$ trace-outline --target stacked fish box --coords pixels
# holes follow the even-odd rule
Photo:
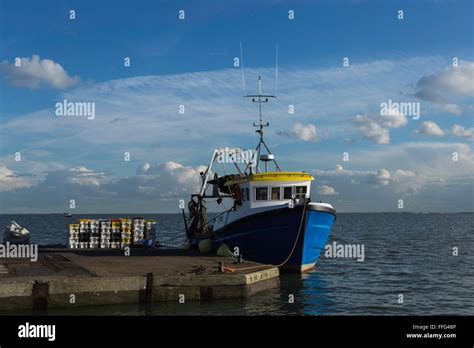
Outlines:
[[[101,219],[100,222],[100,248],[110,248],[111,244],[111,221],[107,219]]]
[[[156,228],[156,220],[146,220],[141,217],[136,217],[132,219],[128,218],[114,219],[80,219],[78,223],[74,224],[69,224],[68,234],[69,248],[114,248],[116,249],[144,245],[148,247],[152,246],[155,238]]]
[[[80,219],[79,222],[79,248],[84,249],[84,248],[88,248],[89,244],[90,229],[89,220],[90,219]]]
[[[143,240],[145,239],[145,223],[144,219],[140,217],[137,217],[133,219],[133,243],[134,245],[143,244]]]
[[[121,224],[121,247],[122,249],[128,247],[130,247],[131,243],[132,235],[132,223],[131,219],[126,218],[122,218],[121,220],[120,218]]]
[[[75,249],[79,247],[79,238],[80,224],[69,224],[69,235],[68,233],[69,241],[69,246],[71,249]]]
[[[99,248],[100,242],[100,223],[98,219],[90,219],[89,221],[90,231],[89,244],[89,248]]]
[[[152,244],[155,238],[156,228],[156,224],[158,223],[154,220],[145,220],[145,239],[151,243]]]
[[[118,219],[112,219],[111,222],[111,242],[110,247],[115,249],[116,248],[120,248],[121,236],[121,221]]]

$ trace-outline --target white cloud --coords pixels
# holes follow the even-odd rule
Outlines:
[[[18,189],[31,187],[33,184],[28,178],[20,176],[10,169],[3,165],[0,165],[0,192],[12,191]]]
[[[381,185],[386,186],[390,183],[391,177],[391,175],[389,171],[385,169],[380,169],[377,174],[376,179],[377,183],[378,183]]]
[[[453,125],[451,130],[451,134],[458,137],[462,137],[466,138],[470,140],[474,140],[474,128],[464,128],[463,126],[455,124],[456,125]]]
[[[56,187],[58,192],[52,192],[37,178],[38,191],[25,190],[15,198],[21,207],[28,207],[31,202],[41,201],[41,197],[50,194],[52,203],[67,201],[70,191],[88,193],[87,206],[97,210],[117,208],[128,209],[132,200],[134,211],[150,211],[150,206],[159,207],[163,211],[175,211],[175,197],[185,197],[199,185],[199,163],[207,163],[213,147],[230,146],[252,147],[257,140],[251,130],[252,123],[258,120],[258,108],[241,97],[240,72],[234,69],[169,75],[131,77],[87,85],[62,93],[60,99],[94,101],[97,105],[97,115],[94,121],[76,118],[60,118],[54,116],[54,100],[49,108],[12,118],[2,118],[2,135],[6,144],[16,144],[20,137],[23,151],[39,150],[50,154],[43,160],[64,158],[69,164],[63,168],[50,169],[41,167],[38,173],[47,177],[49,187]],[[404,127],[407,121],[403,115],[394,118],[373,116],[382,100],[387,100],[397,95],[413,81],[413,76],[426,76],[446,63],[443,57],[427,57],[395,61],[378,61],[353,65],[349,68],[281,70],[281,93],[276,103],[269,103],[264,106],[265,121],[270,121],[271,127],[266,130],[268,144],[277,153],[281,167],[318,164],[333,165],[334,158],[339,158],[341,149],[331,144],[316,160],[312,144],[304,143],[292,144],[291,148],[285,144],[290,138],[274,136],[278,129],[290,130],[296,121],[308,130],[299,134],[308,140],[315,137],[309,125],[317,124],[316,137],[321,138],[321,130],[330,129],[331,140],[353,142],[358,131],[375,142],[386,144],[397,140],[394,129]],[[468,177],[472,172],[472,155],[466,144],[412,143],[398,143],[394,146],[373,146],[369,148],[361,141],[351,147],[351,164],[362,170],[332,169],[339,176],[325,176],[327,186],[336,187],[339,194],[328,198],[352,202],[352,207],[379,190],[405,190],[404,182],[413,183],[414,177],[405,179],[397,170],[412,171],[418,179],[421,173],[429,178],[428,183],[444,180],[449,183]],[[263,74],[266,91],[271,92],[274,69],[248,69],[248,81],[254,81],[252,75]],[[72,173],[69,168],[79,166],[115,173],[114,177],[101,178],[100,174]],[[8,168],[19,174],[31,163],[30,159],[19,164],[5,163]],[[377,179],[381,167],[391,173],[387,185],[380,184]],[[362,115],[357,128],[345,122],[348,115]],[[117,164],[123,151],[130,151],[133,162]],[[454,150],[460,153],[460,162],[453,162],[451,157]],[[295,115],[287,116],[289,104],[295,104]],[[362,203],[367,207],[376,206],[380,199]],[[118,200],[104,202],[99,199],[113,195]],[[178,114],[179,104],[185,104],[186,114]],[[445,195],[444,203],[456,196]],[[171,161],[192,165],[167,164]],[[311,150],[311,155],[306,156],[305,147]],[[150,162],[137,169],[138,163]],[[3,201],[11,201],[14,197],[8,196]],[[95,154],[85,159],[84,154]],[[35,172],[28,168],[29,176]],[[148,164],[152,161],[163,165]]]
[[[331,186],[337,187],[341,199],[338,203],[350,210],[349,201],[361,206],[370,206],[375,210],[380,209],[387,202],[388,209],[392,207],[389,203],[410,195],[410,202],[420,210],[430,210],[430,207],[438,206],[441,211],[470,211],[474,208],[472,200],[472,194],[474,187],[474,155],[469,144],[459,143],[431,142],[411,142],[389,147],[381,147],[369,149],[354,149],[351,153],[351,165],[356,165],[360,168],[370,168],[366,170],[356,170],[346,169],[339,166],[335,169],[313,171],[319,181]],[[416,200],[411,196],[416,196]]]
[[[392,106],[386,110],[386,114],[382,115],[383,114],[379,115],[382,117],[376,119],[378,122],[386,127],[393,128],[399,128],[403,126],[406,126],[408,122],[407,117],[394,106]]]
[[[76,85],[79,81],[78,76],[70,77],[61,65],[49,59],[41,59],[38,54],[30,57],[21,58],[21,66],[15,66],[15,63],[11,63],[6,60],[0,63],[0,70],[5,74],[7,81],[13,85],[35,89],[45,85],[58,89],[64,89]]]
[[[95,157],[110,158],[126,150],[133,153],[133,159],[139,162],[149,162],[152,157],[154,161],[163,162],[184,158],[187,162],[205,163],[214,147],[229,146],[253,147],[256,140],[250,126],[258,119],[258,108],[241,97],[240,71],[233,69],[222,70],[168,75],[132,77],[85,85],[63,93],[59,99],[90,101],[96,103],[96,117],[92,122],[82,118],[61,118],[54,115],[54,100],[49,108],[8,119],[2,125],[6,142],[15,142],[18,136],[24,138],[24,147],[28,149],[42,149],[51,153],[67,151],[69,163],[98,167],[98,163],[83,162],[82,153],[96,153]],[[369,112],[370,107],[378,108],[381,100],[387,100],[400,91],[413,76],[427,74],[442,63],[441,59],[434,57],[424,57],[398,61],[377,61],[361,64],[354,64],[350,68],[281,70],[280,77],[281,87],[278,101],[264,105],[265,121],[269,121],[272,126],[266,129],[268,143],[273,149],[276,138],[279,145],[291,141],[290,137],[271,137],[283,129],[290,135],[289,131],[295,122],[306,126],[307,132],[300,131],[300,135],[308,139],[355,139],[356,128],[346,124],[347,115]],[[391,128],[402,127],[405,121],[403,116],[381,118],[365,126],[367,137],[377,142],[386,144],[390,142]],[[261,74],[267,91],[271,91],[274,72],[272,68],[248,69],[248,81]],[[290,117],[281,117],[287,110],[289,104],[295,104],[295,114]],[[179,104],[185,104],[185,114],[178,114]],[[317,125],[315,138],[309,124]],[[317,124],[313,111],[318,109]],[[156,151],[156,145],[158,138],[160,151]],[[330,138],[323,132],[330,129]],[[311,144],[296,144],[293,146],[307,146]]]
[[[461,115],[463,112],[460,106],[456,104],[449,103],[443,104],[442,104],[437,107],[442,111],[443,111],[456,115]]]
[[[471,148],[468,144],[460,143],[430,142],[407,142],[392,147],[388,147],[356,150],[351,153],[351,158],[357,158],[357,163],[359,166],[371,168],[383,167],[389,170],[395,170],[394,165],[403,164],[404,169],[413,171],[425,175],[434,179],[439,178],[446,179],[460,177],[471,176],[474,171],[474,155]],[[459,160],[453,162],[453,153],[457,153]]]
[[[188,198],[187,196],[192,193],[197,193],[200,187],[201,181],[200,173],[204,171],[207,167],[201,166],[193,167],[189,166],[185,166],[179,163],[169,161],[169,162],[153,165],[146,163],[139,166],[137,170],[137,175],[128,177],[119,178],[112,184],[106,185],[106,189],[113,191],[119,194],[126,192],[136,194],[151,195],[166,199],[175,198]]]
[[[323,195],[329,196],[332,195],[337,195],[339,194],[334,188],[327,185],[319,185],[317,189],[318,194]]]
[[[382,115],[370,115],[366,114],[362,115],[357,115],[351,119],[352,121],[362,133],[365,138],[374,141],[379,144],[390,144],[390,135],[389,128],[399,128],[407,125],[408,121],[406,116],[398,110],[394,108],[390,108]]]
[[[141,165],[137,168],[136,174],[138,175],[143,174],[145,174],[151,167],[152,166],[148,163],[145,163]]]
[[[398,169],[394,172],[393,180],[395,181],[399,181],[401,179],[406,178],[410,178],[416,176],[416,174],[412,171],[406,171]]]
[[[82,185],[87,186],[94,186],[98,187],[109,181],[109,179],[105,173],[101,172],[96,172],[83,166],[77,166],[70,169],[69,172],[72,174],[66,178],[66,182],[74,184]]]
[[[382,168],[377,171],[346,171],[346,176],[351,177],[351,180],[346,180],[352,184],[357,184],[361,192],[365,192],[361,185],[365,185],[369,188],[380,190],[382,189],[387,190],[393,194],[398,194],[409,195],[418,194],[423,187],[431,182],[426,177],[409,170],[405,170],[397,169],[392,171]]]
[[[291,135],[298,139],[305,141],[319,141],[320,139],[317,133],[317,129],[316,126],[310,123],[305,125],[298,122],[296,122],[291,126],[289,131]]]
[[[0,158],[0,182],[0,192],[4,192],[24,188],[34,187],[45,180],[49,171],[61,170],[65,168],[65,166],[57,162],[51,161],[38,161],[34,160],[35,157],[42,158],[45,154],[40,151],[21,151],[21,161],[16,161],[14,156],[8,155]]]
[[[415,131],[415,134],[419,134],[433,136],[444,136],[445,132],[434,122],[430,121],[425,121],[423,122],[422,122],[419,129]]]
[[[381,190],[388,190],[393,194],[413,195],[418,194],[426,187],[434,185],[442,185],[446,184],[447,180],[438,176],[426,175],[416,171],[405,169],[398,169],[390,170],[383,168],[376,170],[351,170],[342,168],[342,166],[338,164],[335,169],[323,170],[313,170],[313,172],[320,181],[333,184],[342,189],[342,196],[346,192],[351,192],[354,190],[349,188],[352,185],[357,185],[358,191],[362,195],[370,195],[374,189]]]
[[[415,95],[421,99],[428,101],[438,106],[441,110],[459,115],[463,112],[460,106],[451,101],[456,98],[474,97],[474,62],[468,61],[460,61],[459,66],[447,68],[442,71],[432,74],[423,76],[417,83],[418,90]]]
[[[422,77],[417,84],[418,88],[427,89],[434,92],[453,92],[461,95],[470,96],[474,96],[474,86],[473,82],[474,72],[474,62],[468,61],[461,61],[457,67],[451,67],[437,73],[427,76]]]
[[[443,179],[437,178],[430,178],[422,174],[418,174],[412,171],[406,170],[402,170],[398,169],[391,173],[391,180],[396,187],[395,193],[402,193],[406,195],[411,195],[418,194],[427,186],[437,184],[437,185],[445,183]]]
[[[96,118],[90,122],[77,118],[62,118],[54,116],[54,101],[49,108],[11,119],[3,126],[10,131],[6,135],[13,134],[32,135],[36,141],[27,141],[26,146],[53,151],[67,147],[79,147],[85,151],[97,151],[98,145],[107,145],[100,148],[104,157],[124,146],[125,138],[128,148],[133,147],[135,160],[138,152],[144,156],[138,159],[144,163],[152,156],[162,162],[189,155],[191,151],[202,154],[204,150],[217,145],[248,146],[255,141],[249,130],[258,117],[256,106],[241,98],[240,72],[234,69],[225,70],[167,75],[131,77],[82,86],[64,93],[60,99],[96,102]],[[325,138],[320,129],[331,129],[331,136],[351,139],[353,130],[342,123],[348,115],[367,112],[371,105],[377,107],[380,102],[399,92],[416,71],[420,74],[426,74],[443,61],[437,58],[410,58],[403,61],[377,61],[350,66],[351,68],[280,70],[281,90],[277,102],[265,104],[264,119],[272,124],[266,133],[270,136],[282,129],[289,130],[295,121],[307,127],[303,136],[315,139],[309,124],[314,124],[314,110],[318,110],[316,134],[317,138]],[[405,121],[403,116],[378,120],[374,130],[368,125],[370,136],[382,143],[389,142],[389,134],[382,129],[401,127]],[[264,87],[272,88],[274,70],[270,68],[247,69],[248,81],[259,75],[263,76]],[[289,104],[295,104],[295,119],[288,125],[288,118],[280,117]],[[150,144],[155,144],[159,136],[162,151],[156,152]],[[178,114],[179,104],[185,105],[185,114]],[[180,139],[181,146],[176,146],[176,139]],[[285,137],[278,140],[284,143]]]
[[[77,166],[66,169],[55,170],[48,172],[42,181],[29,181],[29,176],[22,177],[17,175],[9,169],[0,164],[0,202],[9,202],[2,208],[6,212],[15,213],[27,211],[46,212],[61,212],[68,208],[69,199],[75,199],[78,213],[89,213],[106,212],[110,213],[131,212],[149,213],[154,212],[178,212],[178,199],[189,199],[190,194],[197,192],[201,184],[200,174],[205,168],[201,166],[193,167],[174,162],[155,164],[139,165],[139,174],[128,176],[114,176],[82,166]],[[25,206],[25,196],[28,201]]]
[[[382,126],[373,118],[371,118],[367,115],[356,115],[352,120],[358,127],[358,128],[366,139],[372,140],[379,144],[390,144],[390,134],[388,129]]]

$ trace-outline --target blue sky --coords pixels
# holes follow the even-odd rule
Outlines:
[[[243,41],[247,91],[254,91],[258,74],[263,76],[264,91],[273,92],[274,81],[275,45],[279,44],[279,99],[265,108],[270,127],[266,136],[283,169],[311,171],[316,177],[312,198],[330,202],[340,211],[395,211],[398,199],[404,199],[406,211],[473,211],[473,147],[473,3],[469,1],[259,1],[133,1],[0,1],[0,207],[3,213],[68,211],[69,198],[77,199],[77,212],[174,212],[177,201],[192,192],[199,181],[196,176],[216,146],[254,147],[256,139],[250,124],[257,119],[256,107],[242,98],[240,70],[232,65],[234,58],[239,56],[239,41]],[[96,119],[56,117],[55,103],[65,100],[96,103]],[[420,103],[420,119],[402,113],[381,117],[380,104],[389,100],[402,103]],[[178,20],[178,10],[185,10],[185,20]],[[124,67],[124,57],[131,57],[131,67]],[[22,67],[13,66],[16,57],[21,57]],[[124,152],[131,153],[131,161],[123,161]],[[186,109],[184,116],[177,112],[181,103]],[[349,58],[349,67],[342,67],[343,57]],[[77,14],[74,20],[68,19],[71,8]],[[397,19],[397,10],[403,10],[404,20]],[[295,114],[287,113],[290,104],[295,106]],[[296,14],[293,20],[287,19],[290,9]],[[19,162],[13,158],[17,151],[23,156]],[[349,152],[349,161],[343,161],[343,152]],[[460,160],[453,161],[454,151]]]

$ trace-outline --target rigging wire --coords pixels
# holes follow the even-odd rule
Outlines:
[[[303,204],[302,214],[301,218],[298,232],[292,248],[289,254],[285,260],[281,263],[277,265],[269,264],[265,264],[261,265],[242,268],[234,268],[227,266],[223,265],[222,268],[225,271],[231,272],[235,272],[259,268],[271,266],[277,267],[281,267],[285,265],[289,260],[293,254],[300,236],[303,223],[305,215],[307,202],[305,197],[304,206]]]

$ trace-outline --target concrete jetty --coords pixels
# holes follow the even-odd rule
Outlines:
[[[234,264],[231,259],[190,250],[158,249],[130,249],[131,256],[124,256],[124,250],[114,249],[54,249],[40,249],[38,260],[34,263],[28,259],[0,259],[0,311],[25,309],[44,310],[54,307],[67,307],[127,303],[150,303],[162,301],[175,301],[181,303],[188,301],[209,301],[236,298],[246,298],[259,292],[279,286],[279,268],[246,261]],[[220,268],[221,262],[235,270],[234,272],[222,272]]]

